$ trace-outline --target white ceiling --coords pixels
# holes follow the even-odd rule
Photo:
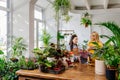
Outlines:
[[[78,7],[78,10],[92,10],[96,9],[94,10],[99,9],[107,9],[116,8],[120,8],[120,0],[70,0],[72,5],[72,8],[73,6],[75,10],[76,8],[74,7]],[[47,7],[48,4],[53,3],[54,0],[38,0],[36,4],[42,6],[43,7]]]
[[[74,10],[79,11],[83,11],[90,10],[88,11],[99,10],[103,10],[116,9],[120,9],[120,0],[70,0],[72,6],[72,10],[70,11]],[[13,1],[13,6],[15,11],[16,10],[21,7],[27,4],[30,0],[19,0],[21,1],[15,0],[11,0]],[[36,5],[41,7],[44,8],[48,8],[50,4],[52,4],[54,0],[38,0],[36,3]]]

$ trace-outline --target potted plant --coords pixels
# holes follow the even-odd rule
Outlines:
[[[13,61],[13,62],[17,62],[19,60],[17,58],[21,56],[23,53],[24,50],[25,52],[26,48],[26,44],[24,43],[24,39],[21,37],[17,37],[19,38],[13,38],[12,42],[12,46],[11,51],[12,58],[9,59]]]
[[[50,34],[46,32],[48,31],[44,30],[42,32],[41,41],[43,42],[44,46],[45,47],[49,46],[50,40],[52,38]]]
[[[69,11],[71,6],[70,1],[71,0],[56,0],[53,2],[53,6],[55,10],[56,14],[56,16],[59,12],[62,13],[62,17],[63,16],[65,21],[68,22],[70,19],[71,18],[68,14]]]
[[[21,69],[29,70],[33,70],[37,68],[37,64],[36,64],[35,60],[31,59],[33,58],[28,58],[28,59],[23,56],[19,59],[19,64]]]
[[[53,62],[48,61],[47,58],[49,54],[48,50],[50,49],[46,48],[44,50],[38,49],[40,48],[36,48],[33,50],[33,54],[34,52],[37,58],[37,62],[39,66],[40,71],[44,72],[48,72],[48,68],[52,67]]]
[[[109,29],[113,34],[113,36],[111,36],[108,42],[108,43],[112,41],[114,45],[118,47],[118,49],[116,50],[119,55],[117,56],[120,56],[120,34],[119,36],[120,32],[120,29],[119,24],[118,26],[115,22],[111,22],[110,21],[106,22],[103,22],[96,24],[99,25],[102,27],[105,27]],[[120,65],[120,64],[119,63],[119,65]]]
[[[81,19],[81,25],[82,23],[85,27],[86,28],[90,25],[92,25],[92,22],[89,17],[90,16],[88,12],[86,12]]]
[[[120,64],[119,60],[120,62],[120,57],[118,53],[119,52],[117,52],[115,47],[110,45],[110,47],[109,45],[105,55],[104,56],[105,63],[106,67],[106,76],[108,80],[116,80],[116,73],[118,66],[119,62]]]
[[[95,57],[95,73],[99,75],[105,75],[105,70],[104,57],[105,53],[106,55],[107,47],[105,46],[101,47],[97,44],[99,43],[93,42],[94,45],[96,45],[96,48],[94,49],[95,51],[93,55],[92,56],[94,59]]]
[[[19,66],[18,62],[15,63],[10,61],[6,61],[5,74],[2,78],[2,80],[18,80],[18,76],[16,75],[16,71],[20,69]]]
[[[39,67],[40,71],[44,72],[57,74],[62,72],[66,69],[65,68],[62,64],[62,61],[60,60],[61,56],[62,56],[61,51],[49,46],[50,47],[46,47],[42,50],[38,48],[36,48],[32,51],[36,54],[38,64],[40,65],[40,69]]]

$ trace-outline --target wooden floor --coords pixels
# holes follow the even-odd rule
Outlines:
[[[16,72],[18,75],[23,76],[33,77],[38,79],[39,78],[44,78],[48,80],[52,79],[55,80],[106,80],[105,76],[96,75],[94,71],[94,66],[92,66],[84,64],[76,64],[76,67],[70,68],[63,73],[61,74],[56,74],[58,75],[55,74],[43,73],[38,70],[39,69],[35,70],[20,70]],[[25,80],[27,79],[22,79]],[[31,80],[33,80],[32,78]]]

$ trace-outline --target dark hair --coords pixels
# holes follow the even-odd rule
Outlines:
[[[73,39],[78,36],[75,34],[73,35],[72,35],[69,43],[71,52],[73,49],[73,45],[76,45],[77,47],[77,44],[73,44]]]

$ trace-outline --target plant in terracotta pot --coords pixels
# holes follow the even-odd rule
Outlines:
[[[81,19],[81,24],[85,26],[85,28],[86,28],[91,25],[92,25],[92,22],[89,16],[90,16],[88,12],[86,12]]]

